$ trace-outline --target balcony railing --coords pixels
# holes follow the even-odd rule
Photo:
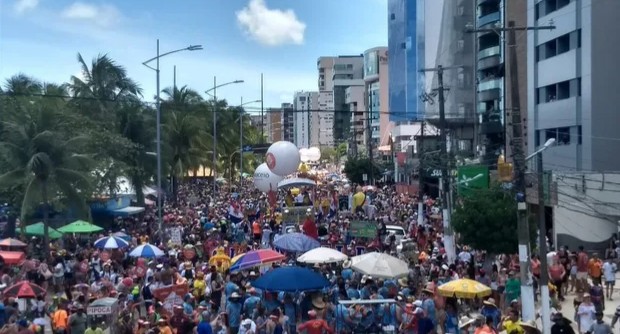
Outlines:
[[[500,78],[496,78],[498,79],[493,79],[480,82],[478,86],[478,91],[482,91],[494,89],[500,89],[502,85],[502,81],[504,81]]]
[[[496,46],[488,48],[482,50],[478,52],[478,60],[480,60],[491,56],[498,55],[499,55],[501,50],[500,47],[501,46]]]
[[[501,18],[499,10],[498,12],[493,12],[493,13],[482,16],[477,18],[477,24],[478,28],[482,27],[489,24],[500,21]]]

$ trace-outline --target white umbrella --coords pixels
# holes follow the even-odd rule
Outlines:
[[[344,261],[348,258],[345,254],[333,249],[324,247],[320,247],[308,251],[303,254],[297,258],[298,262],[313,264],[334,263]]]
[[[351,268],[363,274],[379,278],[396,278],[408,275],[409,271],[407,263],[393,256],[384,253],[372,252],[350,258],[351,260]]]

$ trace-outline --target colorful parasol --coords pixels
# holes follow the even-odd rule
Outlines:
[[[230,272],[234,272],[248,269],[262,265],[268,264],[276,262],[283,260],[286,257],[282,254],[270,249],[258,249],[260,250],[255,250],[236,256],[231,263]]]
[[[74,222],[59,228],[58,231],[65,233],[91,233],[101,231],[104,229],[89,222],[81,220],[78,220]]]
[[[438,292],[441,296],[448,297],[465,298],[469,299],[485,297],[491,295],[492,291],[491,288],[481,283],[474,280],[468,279],[458,279],[444,284],[438,287]]]
[[[35,298],[39,296],[42,296],[46,294],[46,290],[39,286],[28,281],[21,281],[8,287],[3,290],[3,297],[26,298]]]
[[[0,240],[0,246],[7,247],[25,247],[28,245],[27,244],[17,239],[11,238],[8,238]]]

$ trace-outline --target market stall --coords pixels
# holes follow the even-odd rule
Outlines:
[[[117,320],[119,317],[119,304],[117,298],[105,298],[97,299],[88,306],[87,311],[88,321],[89,325],[95,323],[100,328],[104,330],[104,333],[118,333],[118,325]]]

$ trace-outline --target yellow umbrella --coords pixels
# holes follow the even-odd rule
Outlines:
[[[458,279],[444,284],[438,287],[438,292],[441,296],[448,297],[465,298],[469,299],[485,297],[491,295],[492,291],[491,288],[479,282],[469,279]]]
[[[209,259],[209,265],[211,266],[215,266],[218,271],[219,272],[223,272],[230,268],[231,262],[231,261],[230,257],[226,255],[224,249],[221,247],[217,249],[216,254]]]

